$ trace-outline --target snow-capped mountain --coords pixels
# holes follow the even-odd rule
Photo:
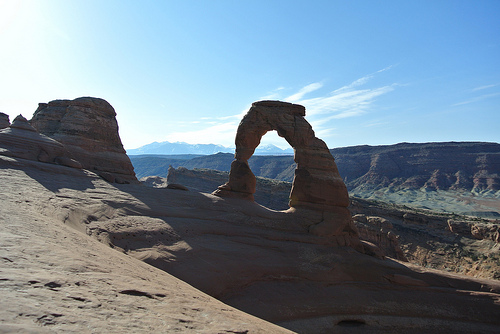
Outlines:
[[[127,150],[127,154],[131,155],[154,154],[168,155],[191,154],[209,155],[221,152],[224,153],[234,153],[234,147],[226,147],[221,145],[211,144],[190,144],[183,142],[177,142],[173,143],[167,141],[163,142],[154,142],[135,149],[131,149]],[[256,155],[289,155],[293,154],[293,148],[282,149],[274,145],[270,144],[268,145],[260,145],[255,152]]]

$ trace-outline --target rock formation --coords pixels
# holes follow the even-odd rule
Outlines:
[[[492,223],[485,223],[455,220],[450,219],[447,221],[450,232],[462,235],[469,238],[473,238],[479,240],[491,240],[499,244],[500,242],[500,225],[498,220],[496,224]]]
[[[43,162],[50,163],[55,163],[76,168],[81,168],[81,164],[70,158],[70,154],[63,145],[55,140],[37,132],[21,114],[15,118],[12,124],[8,127],[0,130],[0,154],[7,156]]]
[[[367,216],[363,214],[355,214],[353,218],[361,239],[372,243],[380,248],[386,256],[402,261],[408,262],[400,246],[397,234],[393,230],[393,225],[385,218],[373,216]]]
[[[90,170],[98,174],[109,182],[126,183],[132,182],[138,183],[131,163],[124,149],[119,136],[115,110],[108,102],[102,99],[89,97],[82,97],[72,100],[55,100],[48,103],[40,103],[31,120],[31,124],[41,133],[58,141],[66,146],[75,159],[81,162],[83,168]]]
[[[7,114],[3,113],[0,112],[0,129],[2,129],[10,126],[10,122],[9,117]]]
[[[232,197],[253,200],[256,187],[256,179],[247,162],[253,154],[261,139],[269,131],[276,130],[279,136],[283,137],[294,149],[294,159],[297,165],[291,191],[289,204],[292,212],[296,213],[297,218],[307,224],[310,232],[317,235],[332,237],[341,245],[360,246],[357,232],[348,209],[349,199],[346,187],[337,169],[335,162],[326,145],[322,140],[317,138],[311,126],[305,119],[305,110],[304,106],[278,101],[261,101],[255,102],[239,124],[235,141],[236,146],[235,159],[232,163],[228,182],[217,189],[213,194],[222,197]]]
[[[299,333],[497,333],[500,326],[500,284],[493,280],[470,278],[420,267],[390,259],[382,260],[356,251],[349,247],[332,247],[334,242],[348,244],[345,234],[326,237],[309,233],[301,223],[311,223],[330,212],[317,203],[310,207],[297,206],[285,211],[273,211],[248,200],[223,197],[191,191],[151,188],[139,184],[111,185],[94,173],[43,163],[0,155],[0,217],[8,223],[0,225],[0,260],[2,267],[0,282],[0,332],[89,332],[284,333],[288,331],[237,311],[241,310]],[[394,229],[439,223],[415,214],[398,214],[404,220],[400,226],[385,216]],[[485,227],[470,232],[472,236],[489,238],[493,230]],[[33,132],[23,121],[14,123],[14,129]],[[382,217],[374,207],[369,215]],[[387,221],[379,220],[379,226],[389,228]],[[421,237],[423,229],[416,229],[416,238]],[[452,233],[442,228],[443,235]]]
[[[403,260],[398,254],[400,248],[409,262],[420,266],[468,275],[476,277],[500,279],[500,221],[491,219],[480,219],[476,217],[459,216],[452,213],[448,214],[438,213],[427,210],[418,210],[407,207],[356,198],[352,198],[349,209],[354,215],[355,223],[358,228],[361,239],[369,241],[379,246],[387,256]],[[368,224],[364,224],[364,214]]]

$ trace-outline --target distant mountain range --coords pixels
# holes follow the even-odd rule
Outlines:
[[[140,147],[136,149],[131,149],[127,150],[127,155],[143,155],[147,154],[162,155],[179,155],[184,154],[209,155],[219,153],[234,153],[235,147],[226,147],[221,145],[211,144],[190,144],[183,142],[176,142],[172,143],[167,141],[163,142],[155,142]],[[270,144],[271,145],[260,145],[255,152],[256,155],[293,155],[293,148],[282,149],[274,145]]]

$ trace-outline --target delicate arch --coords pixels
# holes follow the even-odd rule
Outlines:
[[[289,203],[290,207],[303,207],[331,211],[338,211],[334,208],[346,208],[349,203],[347,190],[339,174],[334,159],[325,143],[316,137],[311,126],[305,119],[305,108],[300,105],[278,101],[260,101],[254,103],[240,123],[237,132],[235,142],[236,146],[235,159],[232,163],[228,182],[217,189],[214,194],[223,197],[235,197],[253,200],[253,194],[255,193],[256,179],[249,167],[248,160],[253,154],[260,142],[262,137],[269,131],[276,130],[279,136],[283,137],[294,149],[294,159],[297,164]]]

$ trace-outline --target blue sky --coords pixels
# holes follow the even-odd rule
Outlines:
[[[9,114],[12,120],[19,113],[30,119],[39,102],[88,96],[105,98],[117,111],[121,137],[125,148],[134,148],[156,141],[221,144],[227,146],[233,145],[236,128],[242,116],[254,101],[265,99],[283,100],[306,105],[306,117],[319,137],[331,147],[437,141],[500,141],[500,1],[435,1],[334,1],[269,1],[242,1],[230,0],[180,1],[0,0],[0,111]],[[285,140],[269,133],[262,142],[287,147]]]

